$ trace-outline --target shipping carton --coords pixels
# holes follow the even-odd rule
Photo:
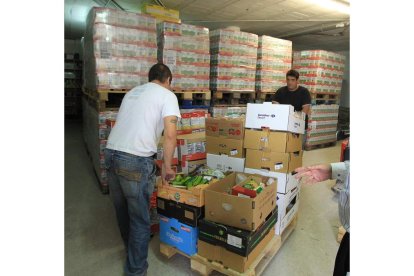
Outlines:
[[[302,161],[303,151],[292,153],[270,152],[266,152],[258,150],[246,149],[246,167],[254,169],[263,169],[274,172],[284,173],[288,173],[293,172],[297,168],[302,166]]]
[[[270,130],[283,131],[287,131],[295,133],[304,134],[305,128],[305,113],[299,112],[294,112],[294,107],[290,105],[274,104],[267,102],[263,102],[265,103],[259,104],[248,103],[247,106],[246,119],[245,128],[251,128],[256,129],[269,128]]]
[[[195,133],[177,136],[178,151],[179,157],[180,162],[190,161],[204,159],[206,158],[206,151],[205,147],[206,141],[206,137],[204,132],[198,132],[200,133]]]
[[[177,220],[173,218],[168,218],[164,216],[160,215],[160,241],[173,247],[174,247],[188,255],[193,255],[197,253],[197,247],[198,229],[185,224],[181,223]]]
[[[244,130],[245,118],[226,118],[220,117],[222,118],[206,118],[205,122],[206,126],[206,136],[220,137],[221,136],[225,138],[243,140],[244,138]]]
[[[212,183],[204,190],[205,194],[205,219],[215,222],[251,231],[255,231],[265,220],[268,215],[276,208],[276,201],[277,181],[264,176],[239,173],[233,172],[224,178],[214,183]],[[231,195],[232,187],[250,178],[255,180],[258,183],[271,183],[264,188],[263,191],[254,198],[248,198]]]
[[[191,161],[181,160],[181,172],[184,174],[188,174],[192,172],[199,167],[205,165],[206,163],[206,159],[203,159],[199,160]]]
[[[207,136],[206,139],[206,149],[207,153],[216,154],[218,155],[223,154],[227,155],[231,157],[242,158],[244,157],[243,142],[243,140],[230,139],[226,139],[222,137],[217,137]]]
[[[219,224],[205,220],[200,220],[199,227],[199,239],[213,245],[218,245],[223,247],[230,251],[242,256],[248,256],[253,250],[275,225],[278,217],[277,210],[269,215],[265,223],[260,228],[253,232],[251,231],[243,230],[225,225]]]
[[[265,130],[246,129],[245,132],[244,144],[244,148],[251,149],[266,151],[279,152],[296,152],[302,150],[302,135],[286,132],[281,132],[271,131],[267,129]]]
[[[232,269],[237,271],[241,273],[245,272],[252,264],[272,240],[279,237],[275,237],[274,228],[272,228],[269,232],[259,244],[253,250],[246,258],[230,251],[223,247],[219,245],[213,245],[198,239],[198,255],[206,258],[209,260],[215,261],[220,263],[224,266]]]
[[[257,174],[262,175],[268,177],[276,178],[277,180],[277,193],[285,194],[296,187],[298,187],[299,183],[292,173],[286,174],[287,173],[282,173],[272,172],[267,170],[261,169],[254,169],[246,167],[244,170],[245,173],[252,174]]]
[[[285,229],[290,223],[299,210],[299,206],[300,186],[299,186],[289,191],[287,194],[277,194],[277,198],[278,214],[279,212],[278,219],[275,230],[276,235],[281,235]]]
[[[207,153],[207,166],[213,169],[217,169],[222,171],[225,172],[229,171],[240,172],[244,172],[245,159],[243,158],[238,158],[230,157],[227,155],[219,155]]]
[[[198,223],[200,219],[204,218],[204,207],[197,207],[169,200],[163,198],[157,197],[157,210],[158,214],[168,217],[177,219],[180,222],[188,225],[193,227],[197,227],[199,223]]]

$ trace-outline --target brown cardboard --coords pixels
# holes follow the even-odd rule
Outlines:
[[[238,184],[248,178],[253,178],[257,182],[267,183],[268,177],[257,175],[233,172],[224,178],[214,183],[212,183],[204,190],[205,202],[205,219],[215,222],[251,231],[255,231],[265,220],[268,215],[275,209],[276,205],[277,180],[274,180],[273,184],[266,186],[261,193],[254,198],[250,198],[240,197],[229,194],[233,186]]]
[[[244,126],[245,122],[244,118],[215,118],[209,117],[211,118],[206,118],[206,135],[214,137],[221,137],[231,139],[244,140]]]
[[[220,154],[224,154],[229,156],[230,157],[242,158],[245,156],[243,146],[243,140],[230,139],[226,139],[222,137],[218,137],[206,136],[206,152],[208,153],[220,155]]]
[[[276,228],[272,227],[269,232],[264,238],[253,250],[246,258],[237,254],[229,251],[223,247],[217,245],[213,245],[200,240],[198,240],[198,255],[214,261],[218,262],[222,264],[226,267],[233,269],[241,273],[245,272],[252,264],[275,236],[275,229]]]
[[[289,173],[293,171],[297,168],[302,166],[302,161],[303,151],[301,151],[294,153],[267,152],[257,150],[247,149],[246,152],[246,160],[245,164],[246,168],[259,169],[266,169],[273,172],[285,173]]]
[[[188,174],[194,171],[198,166],[206,164],[206,159],[203,159],[199,160],[191,161],[181,160],[180,165],[181,165],[181,169],[182,173],[187,174]]]
[[[296,152],[302,150],[302,135],[286,132],[279,132],[266,130],[262,130],[246,129],[245,132],[244,144],[244,148],[251,149],[267,151],[276,152]]]

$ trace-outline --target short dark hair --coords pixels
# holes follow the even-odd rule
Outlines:
[[[170,78],[170,84],[172,80],[172,74],[169,68],[169,67],[162,63],[158,63],[154,65],[153,65],[149,71],[148,76],[149,82],[154,81],[152,80],[157,80],[163,83],[169,78]]]
[[[298,78],[299,80],[299,72],[295,70],[292,69],[290,70],[286,73],[286,79],[288,76],[295,77],[297,81]]]

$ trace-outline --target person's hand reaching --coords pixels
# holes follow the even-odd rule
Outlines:
[[[326,180],[330,179],[332,174],[332,169],[330,164],[321,164],[317,165],[297,168],[295,171],[296,173],[295,178],[302,182],[304,184],[312,184]]]

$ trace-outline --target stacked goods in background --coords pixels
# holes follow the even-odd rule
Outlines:
[[[199,221],[198,253],[195,260],[201,260],[205,258],[210,262],[215,262],[241,273],[245,272],[259,257],[267,245],[275,241],[275,227],[278,215],[276,204],[277,181],[272,178],[238,172],[231,172],[224,178],[210,185],[204,190],[205,198],[205,218]]]
[[[85,73],[84,88],[95,91],[100,90],[116,89],[128,90],[138,85],[145,84],[148,80],[148,71],[157,61],[156,28],[156,22],[154,18],[148,15],[139,14],[104,8],[99,8],[93,7],[90,12],[87,19],[87,26],[84,41],[84,69]]]
[[[259,46],[257,55],[256,86],[256,92],[258,92],[261,100],[269,100],[267,95],[271,95],[277,91],[277,89],[286,85],[286,72],[292,68],[292,42],[288,40],[285,40],[263,35],[259,37]]]
[[[329,105],[314,105],[312,106],[308,121],[308,126],[306,142],[306,148],[311,148],[314,146],[335,143],[337,139],[338,114],[339,110],[339,105],[335,104],[331,104]]]
[[[164,21],[167,21],[177,23],[181,23],[181,21],[179,17],[179,12],[178,10],[168,9],[158,5],[153,5],[145,3],[144,3],[142,7],[142,11],[143,13],[148,14],[154,17],[157,21],[157,23]]]
[[[239,117],[246,114],[246,107],[240,106],[214,106],[210,108],[210,112],[212,117]]]
[[[103,193],[108,193],[107,174],[107,170],[105,169],[104,156],[104,150],[106,146],[110,126],[106,122],[109,120],[115,120],[117,115],[117,111],[99,111],[89,104],[88,99],[84,98],[82,99],[83,119],[83,136],[89,156],[100,184],[100,187]]]
[[[82,60],[80,60],[78,52],[75,54],[65,54],[65,77],[64,82],[65,98],[65,117],[70,118],[77,118],[81,115],[81,111],[82,103],[81,105],[82,89]]]
[[[157,25],[158,35],[158,61],[167,65],[171,70],[173,75],[171,87],[176,91],[209,91],[210,58],[209,53],[209,30],[203,27],[185,24],[181,24],[169,22],[162,22]],[[191,106],[196,104],[187,102],[193,99],[184,97],[182,106]],[[208,93],[206,101],[210,99],[210,93]]]
[[[302,159],[303,155],[302,146],[302,136],[305,130],[305,117],[303,112],[294,112],[293,106],[287,105],[273,104],[269,102],[261,104],[248,104],[246,116],[244,147],[246,150],[246,155],[245,172],[257,174],[277,179],[277,191],[276,200],[278,208],[278,219],[275,230],[277,235],[281,235],[285,229],[295,217],[298,211],[299,201],[300,185],[293,175],[295,169],[302,166]]]
[[[249,33],[224,29],[219,29],[210,32],[210,51],[211,57],[210,88],[213,92],[213,99],[215,99],[215,104],[244,104],[248,102],[252,102],[255,98],[255,82],[257,55],[258,39],[257,35]],[[240,92],[231,94],[229,92]]]
[[[293,58],[293,68],[299,72],[300,76],[300,82],[303,86],[307,87],[311,94],[312,101],[311,114],[308,120],[314,124],[308,124],[308,128],[306,138],[305,149],[312,149],[316,147],[333,145],[336,141],[336,137],[339,103],[344,72],[345,56],[335,53],[322,50],[311,50],[305,51],[295,52]]]

